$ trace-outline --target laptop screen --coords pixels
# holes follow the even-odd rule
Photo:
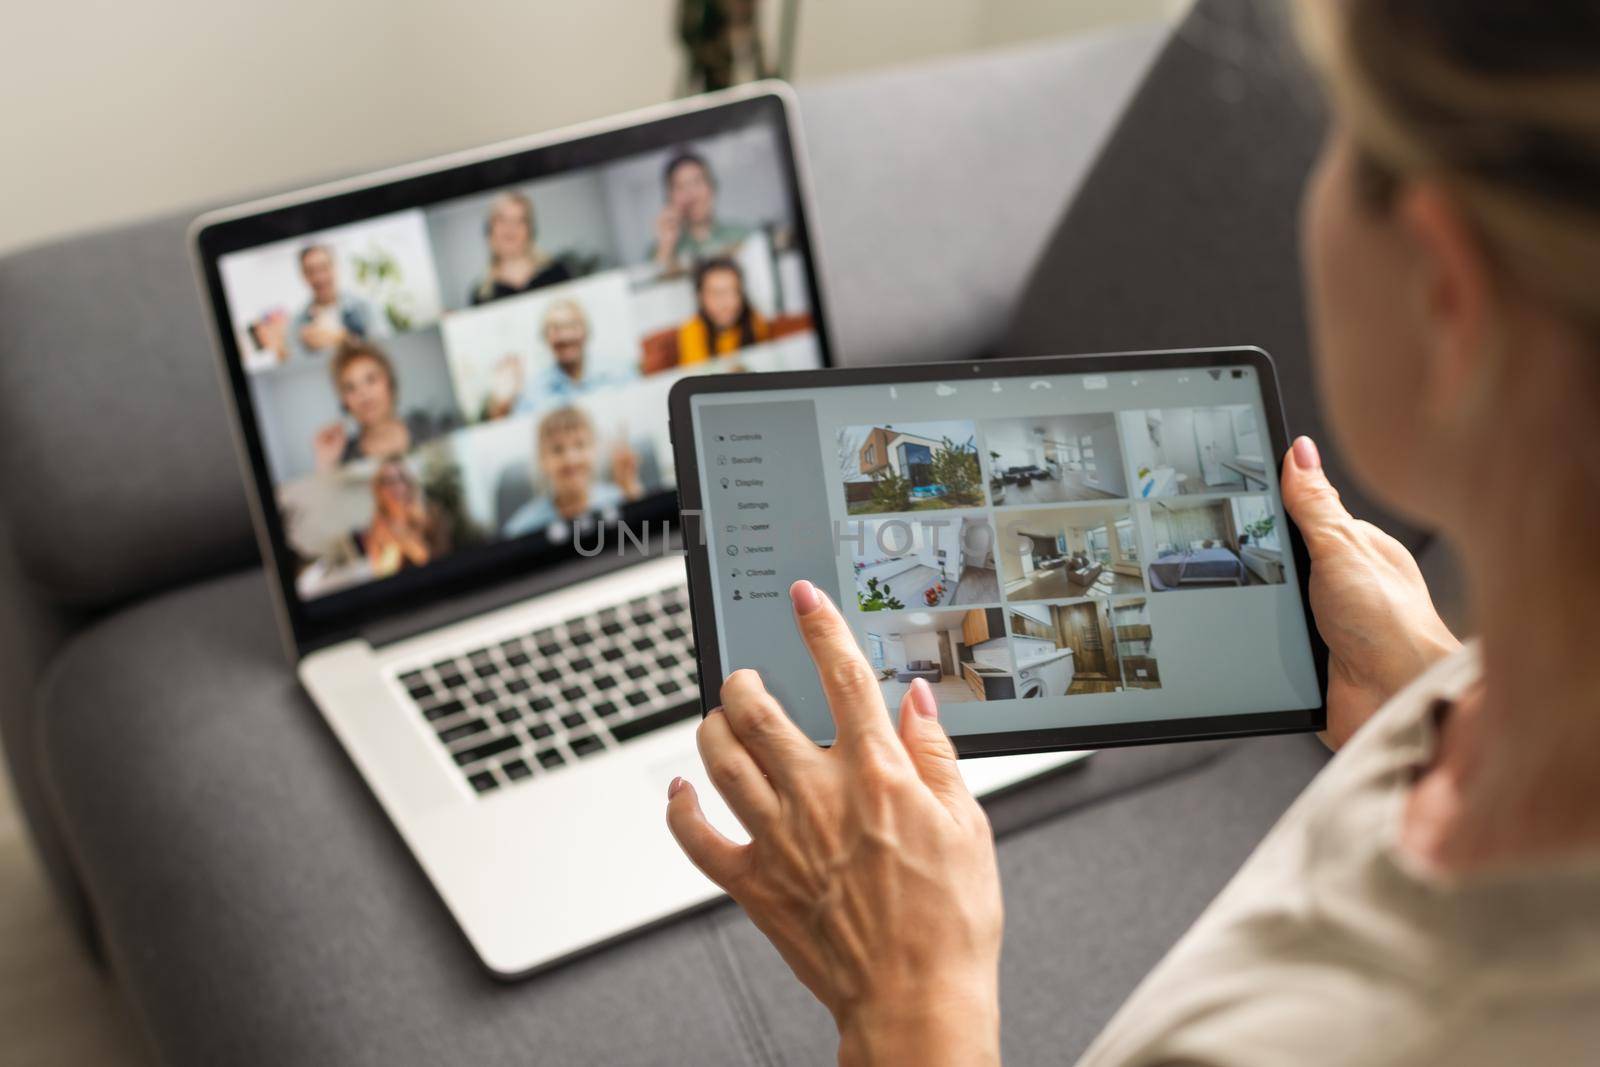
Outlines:
[[[668,390],[684,374],[817,368],[827,360],[800,199],[782,107],[702,112],[692,137],[663,124],[630,127],[521,158],[508,157],[450,173],[449,194],[388,210],[392,201],[420,195],[415,180],[400,197],[366,196],[377,211],[216,255],[226,342],[243,383],[260,477],[270,483],[280,569],[290,601],[313,617],[358,591],[476,558],[511,544],[558,556],[591,526],[663,512],[675,487],[665,410]]]

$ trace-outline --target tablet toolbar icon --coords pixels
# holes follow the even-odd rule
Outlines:
[[[1046,380],[1037,380],[1030,383],[1028,388],[1031,391],[1042,389],[1047,390],[1051,388],[1051,383]]]
[[[956,395],[957,391],[954,387],[944,383],[938,383],[935,388],[936,395],[940,397],[948,397]]]

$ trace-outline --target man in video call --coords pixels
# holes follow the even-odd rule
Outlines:
[[[553,358],[553,362],[534,378],[531,389],[525,387],[522,359],[512,352],[502,359],[496,371],[496,380],[485,403],[483,418],[489,420],[512,414],[532,414],[550,407],[564,404],[622,380],[617,374],[594,370],[587,363],[587,348],[590,332],[588,317],[581,306],[572,298],[554,300],[545,310],[541,328],[542,337]]]
[[[699,260],[729,253],[751,233],[751,227],[719,219],[716,214],[716,180],[707,161],[692,151],[683,151],[672,157],[663,171],[665,203],[656,223],[656,242],[649,253],[663,273],[676,274],[690,271]]]
[[[310,292],[310,298],[305,307],[275,340],[274,347],[281,359],[328,356],[349,336],[371,340],[389,337],[390,331],[387,319],[373,303],[358,294],[341,293],[339,286],[334,252],[329,245],[313,244],[302,249],[299,256],[301,273]]]

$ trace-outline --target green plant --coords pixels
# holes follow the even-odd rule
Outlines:
[[[1259,543],[1268,537],[1275,528],[1276,516],[1270,515],[1246,525],[1243,530],[1251,537],[1252,541]]]
[[[877,577],[867,579],[867,592],[858,591],[858,604],[861,611],[903,610],[905,605],[892,595],[890,584],[880,582]]]
[[[874,486],[872,500],[874,510],[883,511],[900,511],[909,510],[912,487],[909,480],[902,475],[881,471],[874,475]]]
[[[980,473],[976,450],[958,446],[946,436],[933,452],[930,462],[930,472],[934,482],[946,488],[945,498],[948,503],[973,505],[982,502],[979,491]]]
[[[357,283],[372,293],[381,304],[392,328],[397,332],[413,329],[414,319],[410,293],[403,287],[403,272],[399,263],[392,253],[374,243],[367,255],[355,254],[351,260]]]

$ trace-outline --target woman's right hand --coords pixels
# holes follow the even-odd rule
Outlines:
[[[1342,504],[1337,490],[1327,481],[1315,443],[1309,437],[1299,437],[1284,460],[1280,481],[1285,505],[1305,540],[1311,558],[1310,601],[1320,634],[1329,647],[1328,728],[1323,740],[1336,750],[1389,699],[1430,665],[1457,649],[1460,644],[1437,613],[1415,559],[1401,543],[1372,524],[1352,517]]]

